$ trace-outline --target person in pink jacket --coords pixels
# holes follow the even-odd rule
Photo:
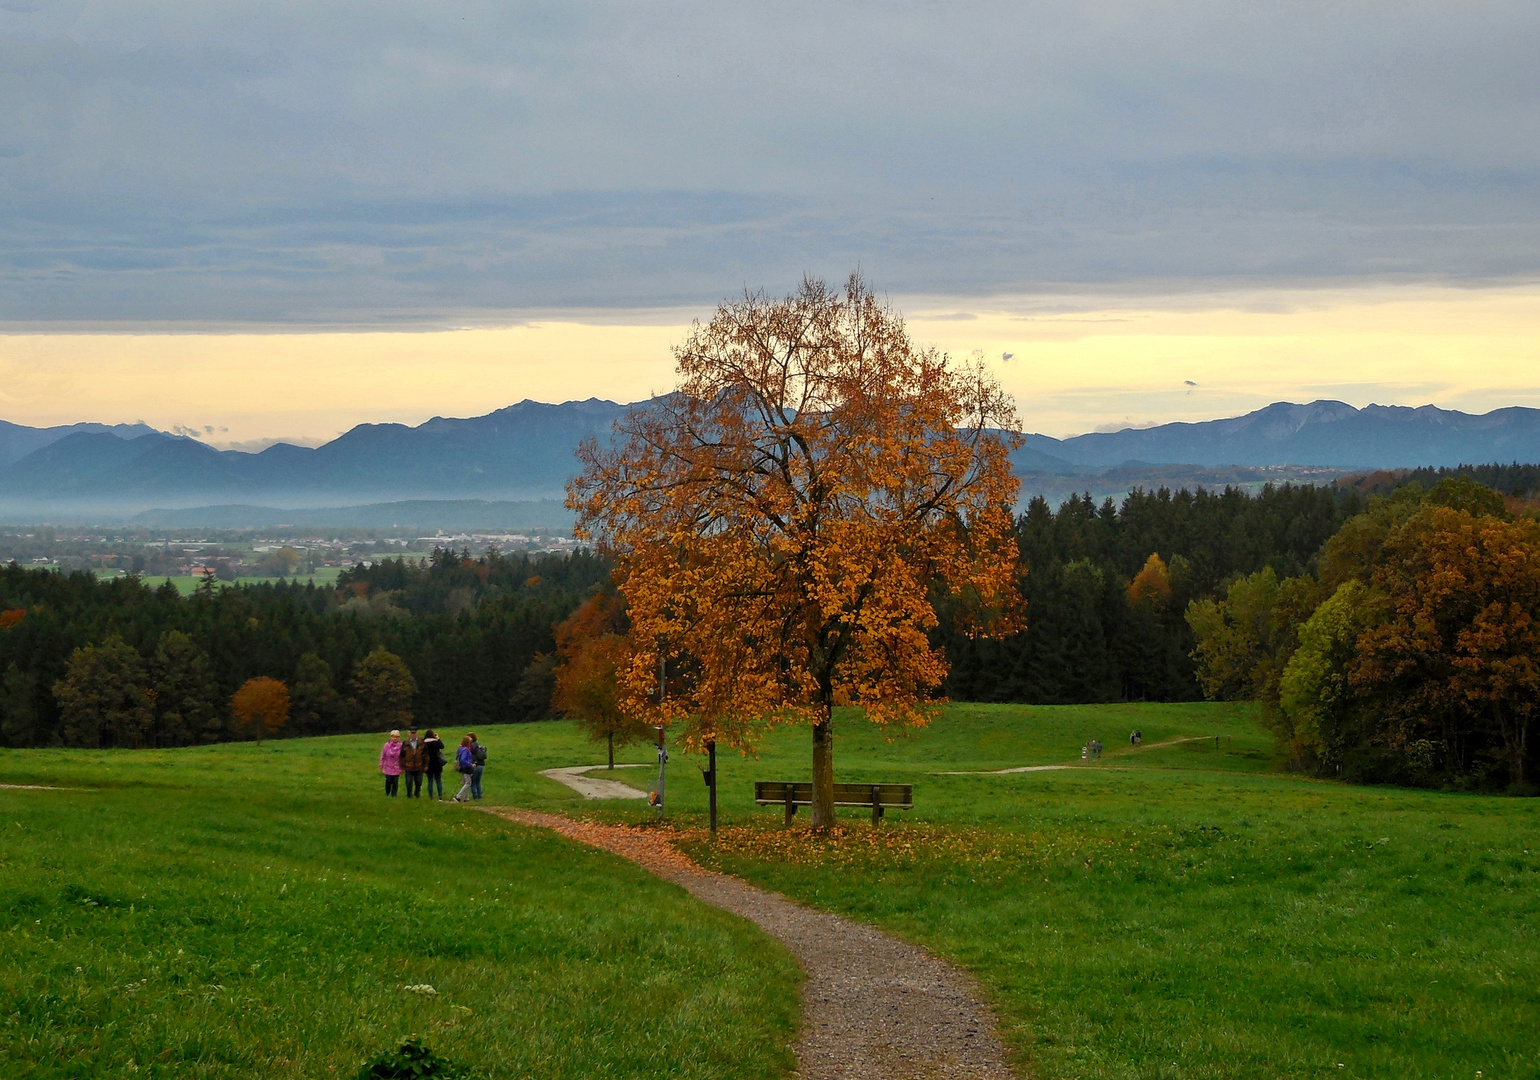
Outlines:
[[[401,741],[399,730],[392,730],[381,750],[380,759],[380,770],[385,779],[385,795],[392,797],[397,795],[402,768],[400,763]]]

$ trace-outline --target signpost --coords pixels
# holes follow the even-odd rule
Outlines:
[[[665,730],[664,726],[657,726],[656,731],[656,737],[659,771],[656,789],[652,800],[658,811],[659,819],[663,817],[665,802],[665,776],[668,757],[665,742]]]
[[[716,749],[715,740],[708,740],[707,744],[708,756],[708,769],[704,774],[704,779],[709,791],[709,821],[710,831],[714,837],[717,830],[717,788]]]

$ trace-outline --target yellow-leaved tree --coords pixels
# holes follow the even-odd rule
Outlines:
[[[611,446],[588,440],[579,451],[583,471],[569,486],[568,505],[578,513],[578,532],[612,554],[631,623],[624,664],[617,677],[621,710],[635,717],[682,727],[686,746],[718,741],[743,748],[776,723],[810,723],[813,734],[813,825],[833,825],[833,708],[857,704],[877,724],[920,724],[948,666],[927,635],[937,622],[932,599],[951,595],[965,628],[980,633],[1013,625],[1018,614],[1016,545],[1011,512],[1017,485],[1007,457],[1016,440],[1014,406],[980,360],[964,363],[910,341],[902,321],[854,275],[842,291],[810,279],[783,301],[755,293],[725,304],[675,349],[679,386],[621,421]]]

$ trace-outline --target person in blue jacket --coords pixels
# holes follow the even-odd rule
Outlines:
[[[462,777],[462,785],[458,793],[453,797],[453,801],[460,802],[468,801],[471,795],[474,773],[474,759],[471,747],[472,743],[472,738],[468,735],[463,737],[456,753],[456,760],[457,770]]]

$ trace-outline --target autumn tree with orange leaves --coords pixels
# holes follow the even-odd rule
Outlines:
[[[833,825],[833,708],[854,704],[878,725],[922,724],[948,666],[927,635],[937,623],[932,597],[950,595],[959,601],[959,619],[975,633],[1011,626],[1017,614],[1017,564],[1011,512],[1017,485],[1008,462],[1015,408],[980,360],[965,364],[911,341],[901,320],[854,275],[842,291],[810,279],[783,301],[755,293],[725,304],[676,349],[678,388],[620,422],[612,448],[589,439],[579,451],[583,473],[569,485],[568,504],[578,515],[578,532],[612,554],[631,622],[628,656],[618,678],[621,707],[637,717],[683,727],[684,744],[749,746],[769,724],[808,723],[813,733],[813,825]]]
[[[1373,574],[1373,586],[1384,598],[1389,617],[1362,633],[1350,680],[1381,712],[1384,739],[1396,748],[1430,735],[1458,762],[1474,747],[1506,769],[1511,783],[1520,789],[1528,783],[1526,764],[1540,696],[1540,523],[1532,519],[1509,520],[1442,506],[1423,508],[1389,536]]]
[[[556,669],[552,707],[560,714],[577,721],[593,740],[607,742],[608,769],[614,770],[614,747],[646,738],[648,731],[645,722],[622,707],[618,677],[627,660],[626,618],[622,599],[615,594],[601,593],[592,597],[554,628],[560,665]]]
[[[287,687],[282,681],[266,676],[248,679],[234,694],[230,703],[234,730],[255,734],[259,745],[264,736],[275,735],[286,724],[289,717],[290,697]]]

